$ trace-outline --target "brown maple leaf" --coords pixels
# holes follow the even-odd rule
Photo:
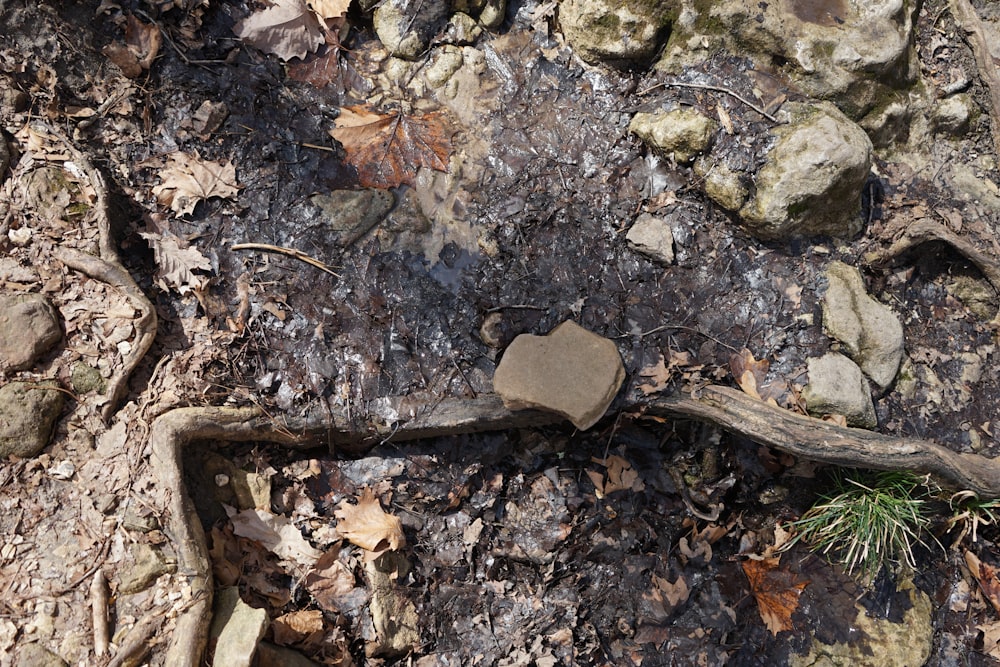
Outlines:
[[[369,551],[375,551],[387,544],[389,549],[396,550],[405,545],[405,537],[400,519],[385,512],[371,488],[365,488],[355,505],[344,502],[335,512],[338,522],[336,531],[353,543]]]
[[[964,558],[966,563],[970,571],[976,579],[983,593],[995,609],[1000,613],[1000,579],[998,579],[998,570],[986,563],[983,563],[972,551],[965,551]]]
[[[750,585],[751,590],[757,602],[760,615],[768,629],[774,635],[793,628],[791,616],[798,606],[800,596],[808,581],[795,581],[795,575],[786,570],[778,569],[779,557],[759,559],[749,559],[741,563]]]
[[[445,117],[441,112],[428,113],[418,117],[405,115],[401,113],[380,114],[368,106],[343,107],[330,134],[342,144],[347,154],[347,162],[357,169],[360,184],[365,187],[386,188],[396,187],[402,184],[414,185],[419,166],[446,172],[452,150],[450,129]]]
[[[731,355],[729,363],[731,372],[742,390],[749,395],[761,401],[760,389],[764,383],[770,363],[766,360],[755,360],[754,355],[745,347],[741,352]]]
[[[322,25],[315,12],[302,0],[276,0],[272,5],[252,14],[234,25],[233,31],[241,39],[267,53],[271,53],[286,61],[296,58],[301,59],[318,48],[324,41]]]

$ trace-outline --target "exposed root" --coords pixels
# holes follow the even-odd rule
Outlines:
[[[108,212],[107,189],[101,174],[75,145],[59,131],[50,127],[49,131],[63,143],[75,162],[86,175],[95,192],[96,204],[94,208],[99,236],[99,258],[74,249],[59,248],[54,255],[66,265],[123,292],[140,315],[135,322],[136,338],[128,355],[124,356],[122,368],[113,375],[109,382],[106,402],[101,411],[102,419],[109,422],[126,390],[128,379],[152,345],[157,329],[157,317],[152,304],[121,264],[111,238],[111,228]]]
[[[844,466],[886,470],[903,470],[933,474],[961,488],[973,491],[983,498],[1000,497],[1000,461],[973,454],[957,453],[936,442],[912,438],[899,438],[861,429],[844,427],[767,404],[735,389],[719,386],[709,386],[701,390],[697,398],[686,395],[657,399],[648,406],[648,413],[695,419],[712,423],[729,432],[738,434],[757,442],[809,460]]]
[[[908,227],[902,237],[896,241],[887,249],[866,254],[865,259],[867,263],[874,265],[886,264],[903,253],[928,241],[941,241],[951,246],[975,265],[994,289],[1000,295],[1000,261],[979,250],[971,242],[950,230],[943,225],[928,218],[924,218],[915,222]],[[993,329],[1000,329],[1000,311],[989,324]]]
[[[953,17],[958,25],[964,30],[968,37],[968,41],[972,49],[981,81],[987,89],[990,102],[989,115],[991,120],[995,154],[1000,155],[1000,77],[990,51],[988,42],[979,17],[969,0],[951,0],[950,4]]]
[[[102,408],[102,417],[107,423],[115,411],[126,390],[128,379],[152,345],[157,329],[157,317],[153,305],[139,288],[125,269],[115,262],[111,262],[68,247],[54,250],[55,257],[71,268],[123,292],[133,307],[140,313],[134,324],[137,338],[132,342],[130,352],[123,357],[122,367],[113,374],[109,382],[105,405]]]

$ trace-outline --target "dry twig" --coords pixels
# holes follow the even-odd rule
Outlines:
[[[321,261],[314,258],[301,251],[295,249],[267,244],[255,243],[243,243],[231,246],[231,250],[235,251],[242,250],[257,250],[285,255],[304,262],[321,270],[335,277],[339,278],[342,277],[331,269],[330,266]]]
[[[108,602],[108,584],[102,569],[98,569],[92,578],[90,590],[91,597],[94,649],[96,657],[102,657],[107,653],[109,645]]]

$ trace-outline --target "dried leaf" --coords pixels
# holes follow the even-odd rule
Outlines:
[[[629,489],[638,492],[645,490],[644,482],[639,478],[638,472],[633,469],[630,462],[619,456],[613,455],[605,459],[592,458],[592,462],[605,466],[607,470],[606,479],[598,473],[594,475],[591,470],[587,473],[595,482],[595,486],[598,492],[598,498],[614,492]]]
[[[211,271],[211,263],[197,248],[187,245],[183,240],[169,232],[162,234],[143,232],[139,234],[151,244],[157,266],[157,280],[165,291],[171,288],[183,295],[190,291],[200,289],[207,281],[206,276],[194,274],[194,270]]]
[[[135,55],[137,62],[142,69],[148,70],[158,54],[162,41],[162,36],[158,27],[154,24],[145,24],[133,15],[128,15],[125,33],[125,42],[131,52]]]
[[[353,543],[369,551],[375,551],[387,544],[389,549],[396,550],[405,545],[405,537],[400,519],[385,512],[371,489],[366,487],[355,506],[344,501],[335,512],[338,522],[336,529],[342,535]]]
[[[763,386],[770,363],[766,360],[757,361],[749,350],[745,348],[741,352],[731,355],[729,363],[731,372],[742,390],[749,395],[762,401],[759,391]]]
[[[678,576],[675,582],[671,583],[666,579],[653,574],[651,578],[654,585],[654,592],[658,593],[664,597],[671,607],[675,607],[679,604],[684,602],[689,598],[690,590],[685,580],[682,576]]]
[[[179,215],[191,214],[198,202],[211,197],[233,198],[241,187],[237,182],[235,167],[230,160],[215,162],[208,160],[202,160],[197,152],[191,154],[177,151],[167,155],[168,163],[159,173],[162,183],[153,187],[153,192],[160,204],[168,206]]]
[[[657,363],[643,368],[639,372],[640,377],[648,379],[648,381],[639,385],[639,388],[645,396],[664,390],[668,385],[672,374],[672,368],[666,365],[664,356],[661,354]]]
[[[403,184],[414,185],[419,166],[446,172],[452,150],[451,133],[443,114],[438,111],[418,117],[408,116],[401,113],[377,114],[370,106],[343,107],[330,134],[342,144],[347,154],[347,161],[357,170],[360,184],[365,187],[390,188]]]
[[[322,18],[327,19],[337,18],[346,15],[352,0],[309,0],[308,4],[315,13]]]
[[[778,569],[779,557],[756,560],[752,559],[743,561],[742,566],[749,582],[751,591],[757,602],[760,615],[765,624],[773,635],[793,628],[791,616],[798,606],[800,596],[808,581],[795,581],[795,575],[788,571]]]
[[[310,639],[322,634],[324,629],[323,612],[317,609],[303,610],[287,613],[274,619],[271,624],[274,642],[277,644],[286,646],[294,644],[308,643]]]
[[[282,515],[276,515],[266,510],[250,509],[238,512],[234,507],[224,506],[232,523],[235,534],[256,541],[273,553],[285,564],[291,564],[303,569],[312,568],[323,553],[310,545],[290,519]]]
[[[364,606],[368,601],[368,592],[366,588],[355,585],[355,576],[339,558],[340,547],[339,543],[325,552],[317,562],[314,569],[305,577],[304,584],[321,608],[332,613],[349,613]]]
[[[966,564],[978,583],[983,593],[996,611],[1000,612],[1000,580],[998,580],[998,570],[986,563],[983,563],[973,552],[966,550],[964,556]]]
[[[316,14],[311,11],[304,0],[275,0],[273,5],[255,13],[235,24],[233,29],[235,34],[244,41],[267,53],[273,54],[286,61],[295,58],[304,58],[307,54],[316,50],[324,41],[323,32]]]
[[[300,63],[290,63],[287,67],[288,77],[294,80],[309,84],[317,88],[321,88],[336,81],[340,75],[340,50],[331,48],[324,53],[308,59]]]

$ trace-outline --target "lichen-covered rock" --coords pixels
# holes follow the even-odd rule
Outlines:
[[[559,7],[559,21],[566,39],[578,55],[584,60],[591,63],[604,62],[623,65],[650,59],[656,54],[665,38],[672,16],[675,12],[674,2],[643,0],[563,0]]]
[[[672,155],[677,162],[682,163],[687,162],[710,147],[718,127],[717,122],[694,109],[686,107],[681,107],[668,112],[638,113],[631,120],[629,130],[650,146],[665,155]]]
[[[911,577],[907,577],[897,587],[897,593],[907,593],[909,604],[902,613],[902,619],[872,614],[860,603],[856,603],[856,618],[845,622],[856,631],[849,641],[827,643],[815,635],[805,653],[790,655],[787,664],[791,667],[815,667],[819,665],[851,665],[855,667],[905,667],[928,664],[934,648],[935,633],[933,619],[935,607],[929,596],[914,585]]]
[[[970,120],[976,112],[978,108],[971,95],[962,93],[948,97],[938,102],[933,109],[932,118],[933,126],[935,131],[943,134],[956,135],[962,134],[968,129]]]
[[[23,293],[11,295],[0,296],[0,370],[16,371],[29,369],[38,358],[50,350],[62,337],[59,321],[55,310],[44,296],[38,294]]]
[[[898,317],[889,307],[868,296],[860,270],[840,262],[832,262],[826,272],[828,286],[823,301],[823,326],[826,333],[842,343],[847,353],[876,384],[883,390],[889,387],[897,374],[904,350],[903,329]]]
[[[12,455],[24,458],[32,457],[39,453],[49,442],[56,422],[64,406],[64,393],[53,383],[12,382],[0,388],[0,458],[5,458]]]
[[[626,375],[618,350],[613,342],[589,331],[569,320],[555,327],[547,336],[519,335],[506,349],[494,376],[494,388],[509,409],[538,409],[556,413],[568,419],[580,430],[587,430],[600,419],[616,395]]]
[[[871,429],[877,427],[877,419],[869,387],[860,368],[850,359],[838,353],[829,353],[821,357],[808,359],[807,364],[809,380],[802,392],[808,412],[817,416],[832,414],[844,415],[849,426]]]
[[[661,66],[669,69],[673,60],[684,57],[693,39],[725,41],[730,52],[745,54],[771,63],[778,62],[782,71],[808,96],[833,101],[853,120],[861,120],[888,93],[916,81],[919,71],[913,40],[913,27],[920,0],[815,0],[791,2],[760,2],[756,0],[726,0],[715,2],[694,2],[689,7],[689,13],[680,30],[675,30]]]
[[[257,647],[269,625],[267,610],[252,607],[242,601],[238,587],[228,587],[222,589],[216,596],[210,636],[216,640],[213,667],[248,667],[252,664]]]
[[[648,213],[643,213],[635,221],[625,237],[631,248],[663,264],[671,264],[674,259],[673,240],[672,231],[667,221],[661,218]]]
[[[377,5],[373,17],[373,24],[377,35],[390,54],[395,57],[412,60],[417,58],[427,50],[432,39],[444,25],[448,17],[450,6],[448,0],[386,0]]]
[[[717,204],[730,211],[739,211],[746,201],[749,195],[749,191],[742,181],[741,172],[733,170],[723,163],[704,156],[694,162],[694,172],[702,180],[704,193]]]
[[[818,104],[790,103],[784,107],[790,115],[790,122],[772,129],[775,141],[755,179],[756,191],[739,213],[747,228],[759,238],[778,240],[799,236],[822,235],[849,237],[860,231],[862,224],[860,216],[861,194],[871,167],[872,144],[865,132],[830,103],[824,102]]]

